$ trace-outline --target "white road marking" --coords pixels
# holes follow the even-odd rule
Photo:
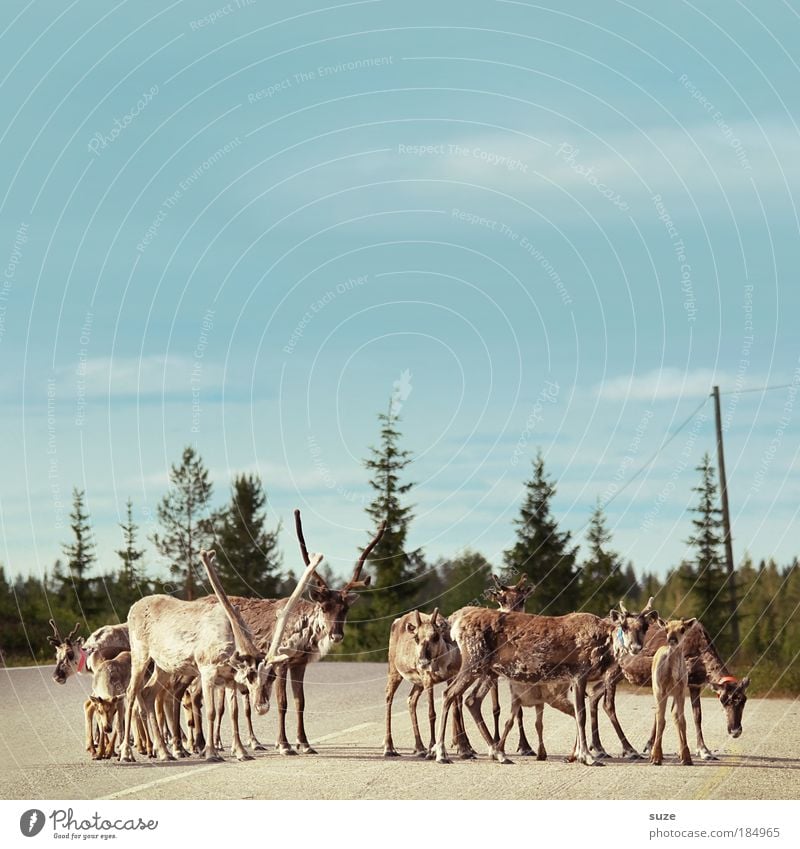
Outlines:
[[[188,777],[192,777],[218,768],[226,765],[227,762],[213,764],[203,767],[192,767],[177,774],[166,776],[147,783],[141,784],[119,791],[104,798],[110,800],[125,796]],[[317,742],[323,742],[371,727],[378,725],[378,722],[366,722],[316,738]]]
[[[224,766],[226,763],[216,763],[203,767],[192,767],[181,773],[164,777],[153,781],[127,788],[103,798],[109,800],[114,799],[174,781],[185,777],[194,776]]]

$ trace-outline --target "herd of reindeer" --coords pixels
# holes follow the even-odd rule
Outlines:
[[[515,584],[505,585],[495,576],[485,595],[498,609],[467,606],[447,616],[414,610],[395,620],[390,631],[384,757],[398,757],[391,730],[393,696],[403,679],[412,685],[408,703],[415,741],[413,755],[450,764],[445,745],[448,717],[452,707],[452,745],[463,759],[476,757],[464,725],[464,703],[488,746],[490,759],[510,764],[505,752],[506,738],[516,723],[519,733],[518,753],[546,760],[542,717],[546,704],[574,718],[577,737],[569,760],[591,765],[609,757],[600,740],[597,715],[600,701],[620,741],[624,758],[642,758],[626,737],[615,712],[615,689],[623,677],[636,686],[652,685],[656,711],[646,751],[652,764],[661,764],[667,702],[671,697],[681,764],[691,765],[684,713],[686,695],[691,701],[697,738],[697,754],[704,760],[715,758],[702,739],[700,693],[707,684],[717,692],[731,737],[739,737],[749,678],[738,679],[728,671],[704,626],[694,618],[664,621],[652,607],[652,597],[639,613],[628,612],[622,601],[605,618],[581,611],[562,616],[526,615],[524,605],[534,589],[523,574]],[[113,758],[134,762],[134,747],[140,754],[166,761],[198,754],[209,760],[221,760],[221,725],[228,696],[232,735],[231,754],[239,760],[253,759],[239,736],[238,696],[244,703],[249,749],[265,750],[254,733],[251,709],[265,715],[274,686],[278,708],[277,750],[284,755],[315,754],[304,728],[306,667],[343,640],[347,612],[371,579],[360,577],[366,560],[384,532],[385,522],[358,559],[352,577],[340,590],[332,589],[316,571],[323,555],[308,555],[299,510],[295,510],[295,524],[305,569],[289,599],[227,597],[215,568],[215,553],[204,550],[199,554],[215,594],[186,602],[167,595],[149,595],[132,604],[125,624],[103,626],[84,640],[78,636],[79,624],[64,638],[51,619],[56,656],[55,681],[63,685],[74,672],[92,674],[92,694],[84,704],[86,747],[93,759]],[[286,736],[287,681],[291,682],[297,718],[297,749],[291,746]],[[501,676],[510,682],[511,712],[501,730],[497,682]],[[428,692],[429,745],[422,743],[416,707],[423,692]],[[523,727],[522,707],[535,707],[538,747],[532,750]],[[494,726],[492,733],[483,719],[481,704],[491,692]],[[433,686],[445,682],[437,734]],[[586,736],[586,696],[589,700],[591,741]]]

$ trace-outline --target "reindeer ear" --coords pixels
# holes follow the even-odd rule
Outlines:
[[[351,606],[359,600],[361,596],[357,593],[348,593],[345,598],[345,600],[348,606]]]
[[[625,617],[616,609],[612,608],[610,611],[609,616],[612,622],[616,624],[624,620]]]
[[[695,618],[691,618],[689,619],[685,619],[684,618],[683,623],[687,630],[693,626],[696,623],[697,619]]]
[[[750,683],[750,679],[749,676],[747,676],[741,680],[739,687],[743,691],[748,687]]]
[[[646,613],[645,619],[650,623],[655,623],[660,624],[663,628],[665,625],[664,621],[661,618],[656,610],[651,610]]]
[[[102,702],[102,700],[98,697],[94,695],[90,695],[90,699],[93,703],[98,704]]]
[[[407,622],[405,626],[407,632],[413,634],[417,631],[416,626],[411,622]]]

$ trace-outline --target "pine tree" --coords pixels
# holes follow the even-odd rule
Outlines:
[[[399,420],[394,403],[390,403],[388,411],[378,415],[381,426],[379,447],[371,447],[371,454],[364,462],[365,467],[371,474],[370,485],[374,492],[374,498],[366,509],[375,529],[386,519],[386,531],[369,556],[364,572],[372,577],[371,592],[362,594],[363,602],[355,612],[362,617],[360,621],[349,620],[347,634],[351,635],[349,647],[370,652],[366,659],[378,660],[384,657],[392,621],[398,616],[413,608],[421,590],[421,577],[426,570],[421,551],[406,551],[406,544],[409,527],[413,517],[412,506],[401,502],[415,484],[401,481],[401,474],[412,461],[410,452],[399,447],[400,433],[397,427]]]
[[[99,601],[95,592],[92,579],[87,575],[96,561],[95,546],[88,513],[85,504],[85,492],[73,487],[73,506],[70,514],[71,528],[74,538],[74,542],[62,545],[62,549],[67,559],[68,576],[64,576],[65,589],[71,589],[77,600],[78,607],[84,617],[89,618],[97,611]]]
[[[711,635],[719,651],[724,655],[731,650],[729,630],[726,625],[728,618],[726,586],[727,574],[722,547],[724,536],[721,509],[717,506],[718,500],[714,469],[709,455],[706,451],[697,469],[701,475],[701,482],[692,491],[698,493],[698,503],[691,511],[697,515],[692,521],[694,532],[686,542],[695,549],[692,567],[684,578],[684,590],[690,594],[694,602],[694,613],[703,623]]]
[[[610,549],[611,534],[606,527],[606,519],[602,506],[599,501],[592,514],[587,534],[589,549],[588,559],[583,563],[579,580],[583,609],[601,616],[607,615],[610,609],[617,606],[619,601],[629,595],[629,582],[622,570],[622,563],[618,554]]]
[[[551,502],[556,492],[555,486],[545,475],[543,455],[539,451],[534,462],[533,477],[525,483],[526,491],[519,518],[514,521],[517,528],[517,543],[503,555],[506,566],[515,573],[525,572],[536,586],[536,590],[529,603],[529,608],[535,606],[539,612],[555,615],[571,612],[578,608],[579,588],[576,573],[577,546],[570,548],[571,532],[560,532],[556,521],[551,513]]]
[[[154,533],[152,540],[160,553],[170,561],[171,573],[183,582],[183,595],[188,600],[194,600],[196,579],[195,572],[200,549],[210,546],[213,530],[212,520],[208,513],[208,506],[213,492],[206,467],[194,448],[187,446],[183,452],[181,464],[172,466],[170,472],[170,489],[158,506],[157,515],[164,530],[163,534]]]
[[[259,476],[242,474],[235,477],[232,486],[232,492],[230,504],[214,517],[218,570],[228,594],[273,598],[278,594],[282,559],[278,549],[279,526],[273,531],[267,531],[265,508],[267,500]]]
[[[122,561],[122,565],[117,577],[115,597],[114,602],[120,606],[122,614],[125,614],[130,605],[148,591],[142,585],[144,578],[137,564],[144,557],[144,550],[138,548],[136,542],[138,527],[133,518],[131,498],[126,501],[126,521],[118,525],[122,531],[124,548],[117,550],[117,554]]]

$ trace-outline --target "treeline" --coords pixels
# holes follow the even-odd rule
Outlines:
[[[535,458],[515,523],[515,541],[498,563],[490,563],[480,552],[468,550],[430,564],[421,550],[409,550],[407,543],[414,514],[409,499],[413,484],[405,479],[413,455],[403,448],[394,403],[380,417],[379,442],[364,461],[373,498],[366,510],[369,520],[364,546],[384,519],[388,528],[370,556],[365,571],[373,580],[349,615],[345,640],[333,656],[350,660],[384,660],[392,620],[410,609],[438,607],[445,615],[465,605],[485,605],[484,593],[495,573],[507,584],[526,574],[537,589],[528,602],[528,612],[557,615],[583,609],[603,616],[623,598],[629,609],[639,609],[651,595],[662,617],[698,616],[711,633],[720,652],[739,674],[751,674],[751,693],[800,693],[800,616],[800,571],[796,560],[782,567],[771,561],[753,564],[746,556],[735,573],[732,587],[725,567],[722,524],[713,465],[707,454],[701,463],[692,520],[686,537],[692,556],[663,576],[640,574],[615,551],[602,504],[598,502],[588,522],[582,553],[571,532],[561,529],[552,509],[556,489],[540,452]],[[95,547],[84,493],[75,490],[71,518],[72,539],[63,547],[64,556],[42,580],[19,577],[11,582],[0,566],[0,647],[8,662],[49,660],[52,652],[46,641],[51,617],[65,630],[80,621],[86,634],[103,623],[124,621],[130,604],[144,595],[163,591],[189,600],[207,592],[197,568],[200,547],[215,544],[220,573],[228,594],[270,598],[289,594],[296,576],[283,570],[277,539],[281,527],[267,528],[264,487],[256,475],[235,475],[228,504],[222,510],[210,511],[212,488],[206,468],[194,449],[189,446],[170,471],[170,487],[157,509],[158,528],[148,537],[169,567],[168,581],[150,578],[131,502],[121,525],[117,569],[96,575]],[[347,578],[323,574],[333,589],[341,587]]]

